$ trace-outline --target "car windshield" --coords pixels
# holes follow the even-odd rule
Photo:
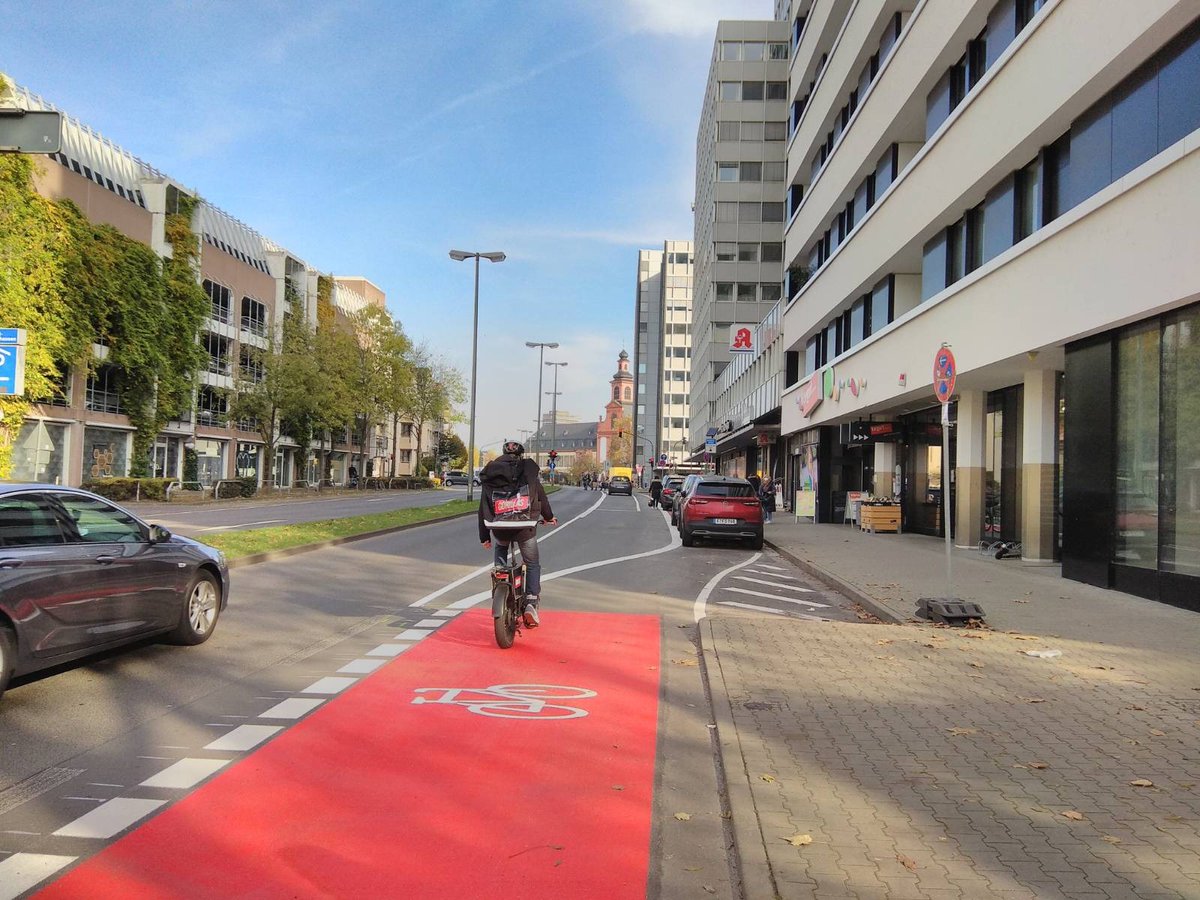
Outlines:
[[[752,485],[747,483],[701,482],[695,489],[694,494],[699,496],[718,497],[748,498],[754,496]]]

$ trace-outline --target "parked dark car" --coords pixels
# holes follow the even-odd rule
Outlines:
[[[619,475],[609,479],[607,491],[609,495],[622,494],[632,496],[633,492],[632,480],[625,476]]]
[[[681,505],[679,514],[681,539],[685,547],[693,546],[697,537],[747,539],[755,550],[763,547],[763,512],[761,504],[749,480],[722,476],[704,476],[699,479]]]
[[[224,556],[213,548],[146,523],[106,499],[86,491],[45,484],[0,484],[0,695],[13,676],[30,673],[151,636],[164,635],[171,643],[200,644],[210,637],[229,598],[229,574]]]
[[[702,476],[694,473],[686,476],[684,480],[677,490],[673,494],[671,506],[671,524],[678,527],[679,521],[679,511],[684,500],[696,483]]]
[[[668,475],[663,478],[663,485],[659,503],[664,510],[672,508],[673,500],[675,494],[684,480],[684,476],[678,475]]]

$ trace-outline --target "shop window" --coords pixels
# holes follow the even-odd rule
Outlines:
[[[1162,482],[1163,516],[1161,568],[1165,571],[1200,577],[1200,307],[1195,307],[1164,326],[1162,340]]]
[[[84,481],[113,477],[124,477],[128,472],[128,454],[130,433],[113,429],[87,427],[84,431],[83,460]]]
[[[1159,444],[1160,381],[1159,376],[1159,329],[1156,323],[1122,335],[1117,344],[1116,413],[1116,530],[1113,561],[1129,566],[1156,569],[1158,564]]]

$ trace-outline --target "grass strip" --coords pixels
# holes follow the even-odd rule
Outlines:
[[[462,499],[433,506],[400,509],[386,512],[278,526],[227,532],[217,535],[205,536],[204,543],[219,549],[230,559],[261,553],[323,542],[331,539],[356,535],[393,527],[437,520],[475,510],[479,502]]]

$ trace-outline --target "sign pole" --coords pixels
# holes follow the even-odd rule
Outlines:
[[[954,355],[948,344],[944,342],[935,355],[933,381],[936,397],[942,405],[942,457],[941,498],[942,524],[945,536],[947,590],[946,600],[954,598],[952,562],[951,493],[951,473],[949,430],[949,403],[953,394],[957,375],[957,367]]]

